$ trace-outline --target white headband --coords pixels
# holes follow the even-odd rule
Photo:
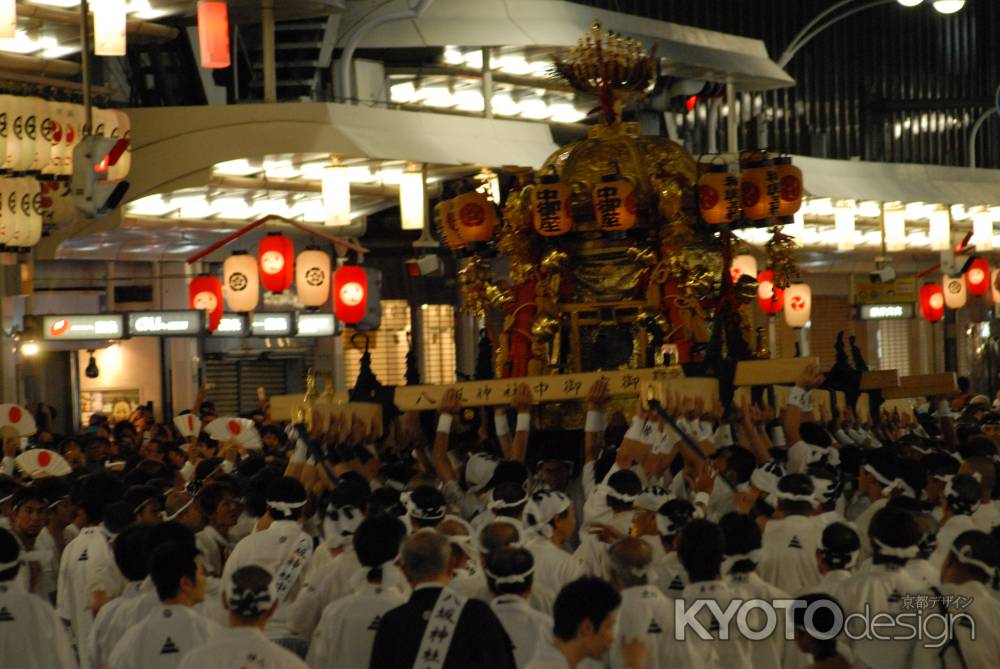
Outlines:
[[[484,570],[487,577],[491,579],[495,584],[500,585],[516,584],[525,582],[528,578],[533,575],[535,568],[533,564],[528,570],[522,573],[507,575],[509,576],[499,576],[494,574],[487,569]]]
[[[270,580],[267,590],[263,592],[241,588],[236,584],[235,579],[230,578],[226,584],[225,593],[229,611],[243,618],[255,618],[269,610],[273,603],[277,601],[277,591],[274,577]]]
[[[488,505],[489,510],[493,511],[516,508],[527,503],[527,496],[525,493],[525,496],[516,501],[496,500],[491,500]]]
[[[0,572],[3,572],[13,568],[20,564],[20,560],[16,558],[16,560],[9,562],[4,563],[0,563]]]
[[[13,498],[14,494],[15,493],[12,493],[6,496],[7,497],[0,498],[0,504],[6,503],[7,502]]]
[[[946,481],[943,493],[945,497],[948,501],[962,501],[957,499],[957,493],[954,488],[953,485],[954,476],[950,476]],[[978,501],[971,505],[960,504],[962,508],[968,508],[970,514],[976,511],[980,507],[980,502]]]
[[[811,504],[814,508],[819,504],[814,494],[802,494],[786,492],[779,489],[772,494],[780,500],[795,502],[805,502]]]
[[[996,567],[991,566],[981,560],[971,556],[972,546],[970,545],[963,546],[961,549],[957,549],[953,544],[949,552],[962,564],[978,568],[988,575],[992,575],[996,571]]]
[[[288,513],[294,510],[305,506],[307,500],[303,500],[298,502],[287,502],[283,501],[267,500],[267,506],[277,511],[284,513]]]
[[[728,574],[737,563],[744,561],[750,561],[758,565],[762,559],[763,553],[761,549],[756,549],[744,554],[736,554],[725,557],[721,565],[721,570],[722,574]]]
[[[624,504],[633,504],[637,498],[637,495],[631,495],[619,492],[609,486],[605,486],[607,496],[619,501]]]
[[[891,547],[872,537],[871,540],[878,553],[883,556],[896,558],[905,560],[914,559],[919,556],[919,546],[915,545],[904,547]]]
[[[177,510],[172,514],[167,515],[164,511],[163,520],[168,522],[173,520],[178,517],[188,509],[195,501],[195,497],[191,495],[191,499],[183,505]]]

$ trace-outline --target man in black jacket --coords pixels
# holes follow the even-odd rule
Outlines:
[[[516,669],[511,643],[500,622],[485,602],[465,598],[447,587],[452,573],[450,546],[447,537],[432,529],[423,529],[411,536],[404,545],[402,552],[402,567],[413,588],[413,593],[407,603],[385,614],[375,637],[370,669]]]

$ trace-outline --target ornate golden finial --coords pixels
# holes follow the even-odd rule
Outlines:
[[[309,367],[306,377],[306,390],[303,399],[302,407],[297,413],[296,422],[305,424],[307,430],[311,430],[313,426],[313,405],[315,398],[315,394],[316,380],[314,370]]]
[[[556,72],[577,90],[595,95],[600,103],[605,122],[610,126],[618,121],[622,104],[628,98],[640,97],[647,92],[655,76],[655,47],[645,54],[639,41],[605,30],[599,21],[595,21],[590,32],[580,39],[576,48],[571,48],[565,58],[555,58]]]

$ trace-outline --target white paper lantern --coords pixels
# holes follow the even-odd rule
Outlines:
[[[906,246],[905,215],[905,210],[900,206],[887,206],[884,207],[884,233],[886,250],[890,252],[896,252],[905,250]]]
[[[967,292],[966,283],[963,276],[955,278],[944,275],[942,283],[946,308],[955,310],[963,308],[966,304],[967,300]]]
[[[19,248],[26,247],[31,234],[31,227],[32,223],[30,211],[31,203],[30,204],[31,192],[27,182],[35,180],[21,177],[11,179],[12,187],[7,194],[7,208],[14,219],[13,234],[8,246]]]
[[[50,132],[51,120],[51,104],[46,100],[35,97],[28,97],[30,112],[25,121],[25,133],[33,148],[33,159],[29,170],[36,173],[41,173],[48,164],[51,156],[51,137],[46,135],[46,131]]]
[[[0,0],[0,38],[14,38],[16,34],[17,21],[16,0]]]
[[[12,150],[12,146],[9,140],[11,134],[10,129],[10,100],[14,96],[4,95],[0,95],[0,168],[6,169],[7,164],[13,164],[14,160],[12,156],[8,157],[8,150]]]
[[[307,248],[298,255],[295,266],[296,272],[296,290],[299,298],[303,305],[308,308],[320,307],[326,303],[330,295],[331,265],[331,258],[326,252],[313,248]]]
[[[326,217],[325,225],[329,227],[340,227],[350,225],[351,200],[349,171],[347,167],[335,165],[325,167],[322,178],[322,194]]]
[[[24,178],[24,194],[21,205],[23,210],[26,210],[26,228],[22,246],[30,248],[38,244],[42,236],[43,226],[42,196],[39,181],[32,177]]]
[[[992,250],[993,246],[994,219],[992,213],[989,208],[983,207],[979,207],[972,213],[973,223],[973,235],[972,242],[976,247],[977,251],[987,251]]]
[[[62,135],[63,119],[66,103],[49,101],[47,117],[43,121],[40,132],[48,144],[48,159],[46,163],[41,169],[43,175],[52,176],[60,173],[61,152],[63,148]]]
[[[8,196],[13,186],[11,179],[5,178],[0,178],[0,246],[8,246],[12,242],[14,237],[16,220],[13,214],[8,210],[7,203]]]
[[[226,303],[230,310],[236,312],[249,312],[255,310],[259,301],[260,291],[259,271],[256,258],[244,252],[236,252],[225,260],[223,267],[223,292]]]
[[[812,298],[810,287],[804,283],[796,283],[791,285],[785,290],[783,310],[786,322],[791,328],[802,328],[809,322],[811,315]]]
[[[835,229],[837,240],[837,246],[838,250],[845,251],[853,250],[855,246],[854,238],[855,234],[855,225],[856,215],[853,203],[847,202],[838,203],[835,212]]]
[[[937,208],[931,211],[929,217],[930,222],[929,227],[929,238],[931,250],[938,251],[944,251],[949,249],[951,245],[951,215],[949,209]]]
[[[400,202],[401,226],[403,230],[422,230],[425,224],[426,214],[426,193],[423,167],[419,165],[410,165],[401,175],[399,198]]]
[[[84,135],[84,127],[86,124],[86,114],[85,109],[82,105],[74,104],[69,104],[66,111],[66,120],[64,128],[64,139],[66,152],[66,156],[64,157],[62,174],[66,176],[72,176],[72,159],[73,151],[77,145],[81,142]]]
[[[91,0],[91,7],[94,17],[94,53],[98,56],[124,56],[126,52],[126,37],[127,7],[126,0]]]
[[[737,282],[741,276],[747,276],[756,278],[758,267],[755,257],[746,253],[745,255],[738,255],[733,258],[730,270],[731,278],[733,285]]]
[[[14,144],[12,157],[14,161],[8,166],[5,161],[4,168],[14,172],[24,172],[29,168],[34,158],[33,149],[24,132],[25,119],[30,112],[26,99],[21,97],[12,96],[9,102],[10,106],[10,111],[8,115],[9,125],[9,134],[8,141]]]

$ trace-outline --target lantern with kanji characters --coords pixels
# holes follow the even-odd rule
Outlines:
[[[277,293],[285,291],[291,287],[294,277],[294,246],[292,240],[280,233],[270,233],[258,244],[258,257],[261,282],[267,291]]]
[[[774,283],[774,272],[768,269],[758,273],[758,303],[762,311],[770,316],[780,312],[784,304],[784,289],[777,288]]]
[[[571,201],[572,192],[569,186],[560,183],[557,175],[546,175],[541,178],[541,183],[534,187],[531,192],[531,203],[533,214],[533,222],[536,232],[543,236],[561,236],[572,230]]]
[[[228,8],[226,2],[217,0],[200,0],[197,7],[197,17],[200,59],[202,68],[229,68],[231,61],[229,32]]]
[[[945,304],[948,309],[956,310],[963,308],[966,304],[968,295],[965,280],[961,277],[951,277],[944,274],[942,282]]]
[[[347,324],[356,324],[362,321],[366,313],[367,307],[368,279],[363,267],[356,265],[345,265],[334,272],[333,289],[334,310],[337,320]]]
[[[440,201],[433,209],[434,218],[439,238],[449,249],[456,250],[466,247],[466,242],[459,233],[455,219],[454,204],[452,199]]]
[[[762,221],[777,215],[780,208],[780,187],[777,171],[770,160],[762,159],[743,162],[740,178],[740,186],[741,204],[745,217],[752,221]]]
[[[810,287],[804,283],[796,283],[790,285],[784,292],[784,314],[786,322],[790,327],[797,329],[804,327],[809,321],[811,314],[812,299]]]
[[[223,312],[223,289],[222,284],[218,277],[205,274],[193,278],[189,284],[189,305],[191,309],[205,311],[209,331],[214,332],[219,325]]]
[[[452,210],[457,232],[466,243],[480,243],[490,241],[497,223],[497,216],[495,206],[483,193],[473,191],[463,193],[452,199]]]
[[[260,286],[259,273],[256,259],[244,251],[236,251],[223,263],[223,273],[224,279],[223,292],[226,303],[233,312],[249,312],[255,309],[259,300]]]
[[[925,283],[920,290],[920,300],[921,308],[924,319],[932,323],[941,320],[944,314],[945,304],[944,293],[941,285],[936,283]]]
[[[295,262],[296,276],[296,288],[298,296],[304,307],[309,308],[316,308],[325,304],[330,294],[330,288],[331,260],[328,254],[314,247],[309,247],[299,254]]]
[[[975,296],[981,296],[986,294],[990,289],[990,272],[988,262],[983,257],[978,257],[974,259],[965,273],[965,280],[967,288],[969,294]]]
[[[794,214],[800,210],[802,202],[803,190],[802,170],[793,164],[791,157],[783,156],[774,159],[774,170],[777,174],[779,190],[779,204],[777,214],[781,223],[792,223],[794,219]]]
[[[739,180],[737,176],[729,173],[726,164],[708,164],[699,180],[699,207],[702,218],[708,224],[727,224],[736,221],[740,213],[740,199]]]
[[[625,178],[616,173],[603,176],[601,181],[593,190],[593,203],[596,220],[601,230],[609,232],[630,230],[636,223],[636,207],[635,184],[631,179]]]
[[[742,276],[757,277],[757,262],[754,256],[747,254],[734,256],[730,269],[730,275],[733,284],[736,284]]]

